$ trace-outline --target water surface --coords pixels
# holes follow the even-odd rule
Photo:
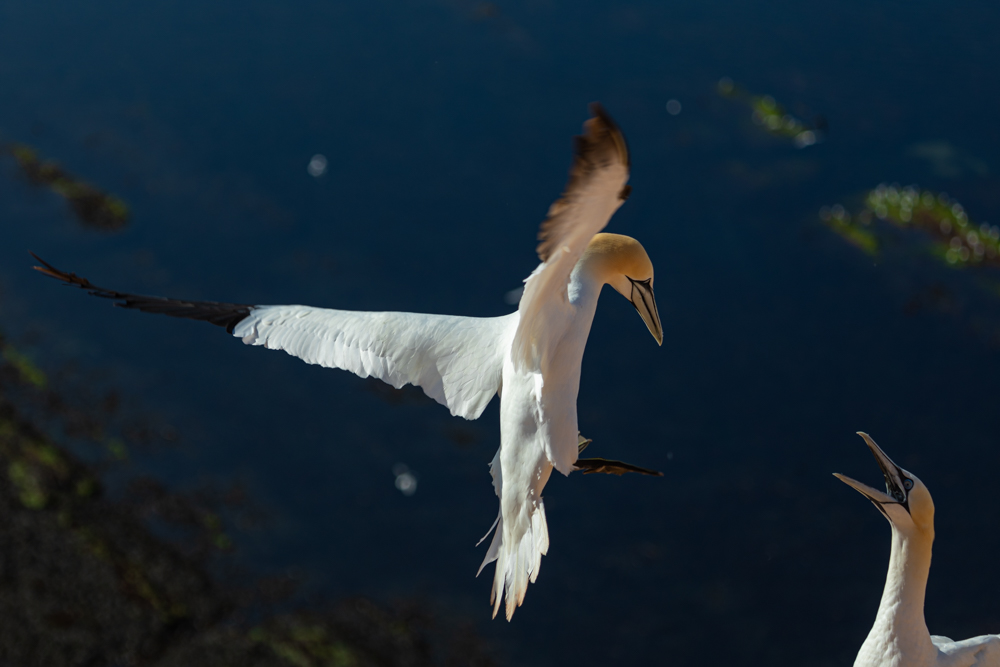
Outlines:
[[[51,369],[71,361],[94,370],[178,429],[178,447],[145,457],[143,465],[177,488],[212,479],[242,479],[273,515],[269,528],[237,537],[242,559],[257,572],[301,572],[311,593],[420,598],[446,615],[472,617],[511,665],[677,664],[816,665],[849,665],[874,617],[888,559],[889,530],[873,507],[829,475],[836,470],[875,484],[879,473],[855,431],[866,430],[900,463],[925,480],[937,501],[937,541],[926,616],[932,633],[958,637],[999,630],[1000,609],[972,591],[998,588],[995,485],[1000,311],[977,275],[947,268],[903,242],[873,259],[822,227],[816,212],[884,182],[916,183],[959,199],[975,220],[1000,221],[997,107],[993,37],[1000,9],[985,2],[932,3],[566,2],[560,0],[295,3],[213,1],[0,4],[0,132],[128,202],[133,217],[125,231],[110,235],[82,227],[60,197],[27,182],[7,155],[0,162],[0,314],[11,337],[34,340],[37,357]],[[633,193],[607,230],[639,237],[653,259],[665,341],[658,349],[631,306],[608,289],[599,307],[585,357],[579,403],[580,427],[597,455],[663,469],[665,478],[555,476],[545,491],[552,547],[512,624],[489,620],[490,577],[473,578],[486,547],[473,548],[497,513],[487,466],[499,442],[495,401],[476,423],[457,420],[431,401],[240,344],[213,327],[117,310],[33,274],[27,250],[111,288],[189,298],[495,316],[511,311],[503,297],[533,269],[536,228],[565,182],[571,144],[594,99],[604,103],[631,143]],[[724,75],[808,118],[821,113],[830,125],[824,142],[801,150],[753,125],[748,109],[717,96],[714,85]],[[959,156],[950,169],[912,149],[922,142],[947,142]],[[394,487],[393,467],[400,462],[416,472],[417,493],[406,497]],[[909,307],[934,284],[946,286],[946,306]],[[306,167],[317,152],[328,158],[326,174],[313,178]]]

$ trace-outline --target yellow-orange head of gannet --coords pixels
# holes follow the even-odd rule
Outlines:
[[[609,284],[632,303],[640,315],[658,344],[662,345],[663,337],[662,328],[653,292],[654,272],[652,263],[642,245],[635,239],[624,235],[609,233],[598,233],[590,241],[583,255],[582,262],[588,272],[603,284]]]

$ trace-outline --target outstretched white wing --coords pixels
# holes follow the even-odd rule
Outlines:
[[[575,137],[575,154],[569,180],[562,197],[550,206],[547,219],[540,226],[538,253],[542,262],[528,278],[519,304],[520,322],[513,342],[512,355],[518,369],[540,370],[545,367],[547,354],[546,343],[557,344],[562,335],[557,335],[560,323],[568,321],[567,310],[569,306],[567,288],[571,272],[594,235],[605,227],[613,214],[628,196],[629,157],[625,139],[614,122],[598,103],[591,104],[593,116],[584,123],[584,135]]]
[[[409,383],[421,387],[428,396],[449,408],[452,414],[470,419],[477,419],[500,387],[503,355],[502,338],[515,322],[516,314],[497,318],[483,318],[392,312],[367,312],[326,309],[295,305],[255,306],[233,329],[233,333],[247,344],[282,350],[311,364],[351,371],[361,377],[375,377],[397,388]]]
[[[222,327],[248,344],[283,350],[312,364],[348,370],[362,377],[376,377],[398,388],[408,383],[421,387],[427,395],[449,408],[452,414],[470,419],[477,419],[500,387],[504,350],[517,321],[518,313],[496,318],[481,318],[390,312],[365,312],[324,309],[298,305],[272,306],[196,301],[137,295],[99,287],[78,275],[59,270],[35,256],[44,265],[35,268],[44,274],[103,298],[114,300],[116,306],[177,317],[206,321]]]

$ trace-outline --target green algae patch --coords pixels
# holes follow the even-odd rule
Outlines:
[[[205,512],[202,516],[202,526],[208,535],[213,546],[220,551],[227,551],[232,549],[234,545],[232,540],[224,530],[221,518],[216,514],[212,512]]]
[[[921,190],[915,186],[901,187],[897,185],[881,184],[864,195],[862,208],[852,214],[840,205],[821,208],[819,216],[825,225],[853,245],[872,255],[877,253],[883,237],[890,228],[917,235],[929,253],[946,265],[958,268],[981,266],[1000,267],[1000,227],[971,220],[962,205],[942,193]]]
[[[850,243],[867,254],[873,256],[877,255],[879,250],[879,241],[871,226],[871,217],[862,215],[852,216],[841,207],[834,207],[833,211],[827,215],[820,216],[830,229]]]
[[[265,629],[260,627],[252,629],[249,635],[252,640],[266,646],[278,656],[297,667],[313,667],[319,665],[326,667],[357,667],[362,664],[354,650],[347,644],[337,639],[325,628],[319,625],[304,624],[300,625],[284,623],[280,627]]]
[[[127,226],[130,216],[130,209],[124,201],[89,184],[67,171],[56,161],[41,159],[35,150],[30,146],[19,144],[8,148],[26,177],[33,183],[46,186],[52,191],[65,199],[76,216],[85,226],[103,231],[117,231]]]
[[[114,460],[123,461],[128,459],[128,449],[124,442],[118,438],[112,437],[106,439],[104,442],[104,447]]]
[[[94,495],[99,489],[98,483],[93,479],[85,477],[76,481],[74,487],[75,494],[81,498],[88,498]]]
[[[949,198],[946,194],[921,191],[914,186],[902,187],[882,184],[869,192],[866,198],[866,207],[878,217],[900,228],[920,230],[931,238],[933,252],[950,265],[958,267],[984,265],[1000,266],[1000,227],[970,220],[963,206]]]
[[[25,437],[15,448],[4,448],[11,453],[7,469],[7,476],[21,504],[26,508],[36,510],[44,508],[48,505],[54,488],[69,476],[69,472],[66,464],[56,448],[44,443],[40,443]],[[12,426],[11,422],[5,422],[6,427]]]
[[[29,509],[36,510],[44,508],[48,502],[49,497],[45,490],[44,486],[35,469],[25,461],[12,461],[7,468],[8,478],[15,490],[17,497],[23,506]]]
[[[792,140],[796,148],[804,148],[822,141],[826,123],[820,116],[812,122],[807,122],[793,115],[770,95],[761,95],[749,92],[738,85],[730,78],[724,77],[716,85],[716,92],[724,98],[740,103],[749,108],[753,122],[769,134],[776,137]]]
[[[19,375],[24,381],[40,389],[44,389],[47,384],[47,378],[44,372],[25,355],[14,348],[11,345],[0,342],[0,354],[3,358]]]

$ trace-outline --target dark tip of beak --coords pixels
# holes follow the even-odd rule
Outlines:
[[[908,497],[907,491],[901,486],[903,475],[902,471],[874,441],[867,433],[858,430],[857,434],[862,437],[870,450],[883,474],[886,487],[886,493],[909,512]]]

